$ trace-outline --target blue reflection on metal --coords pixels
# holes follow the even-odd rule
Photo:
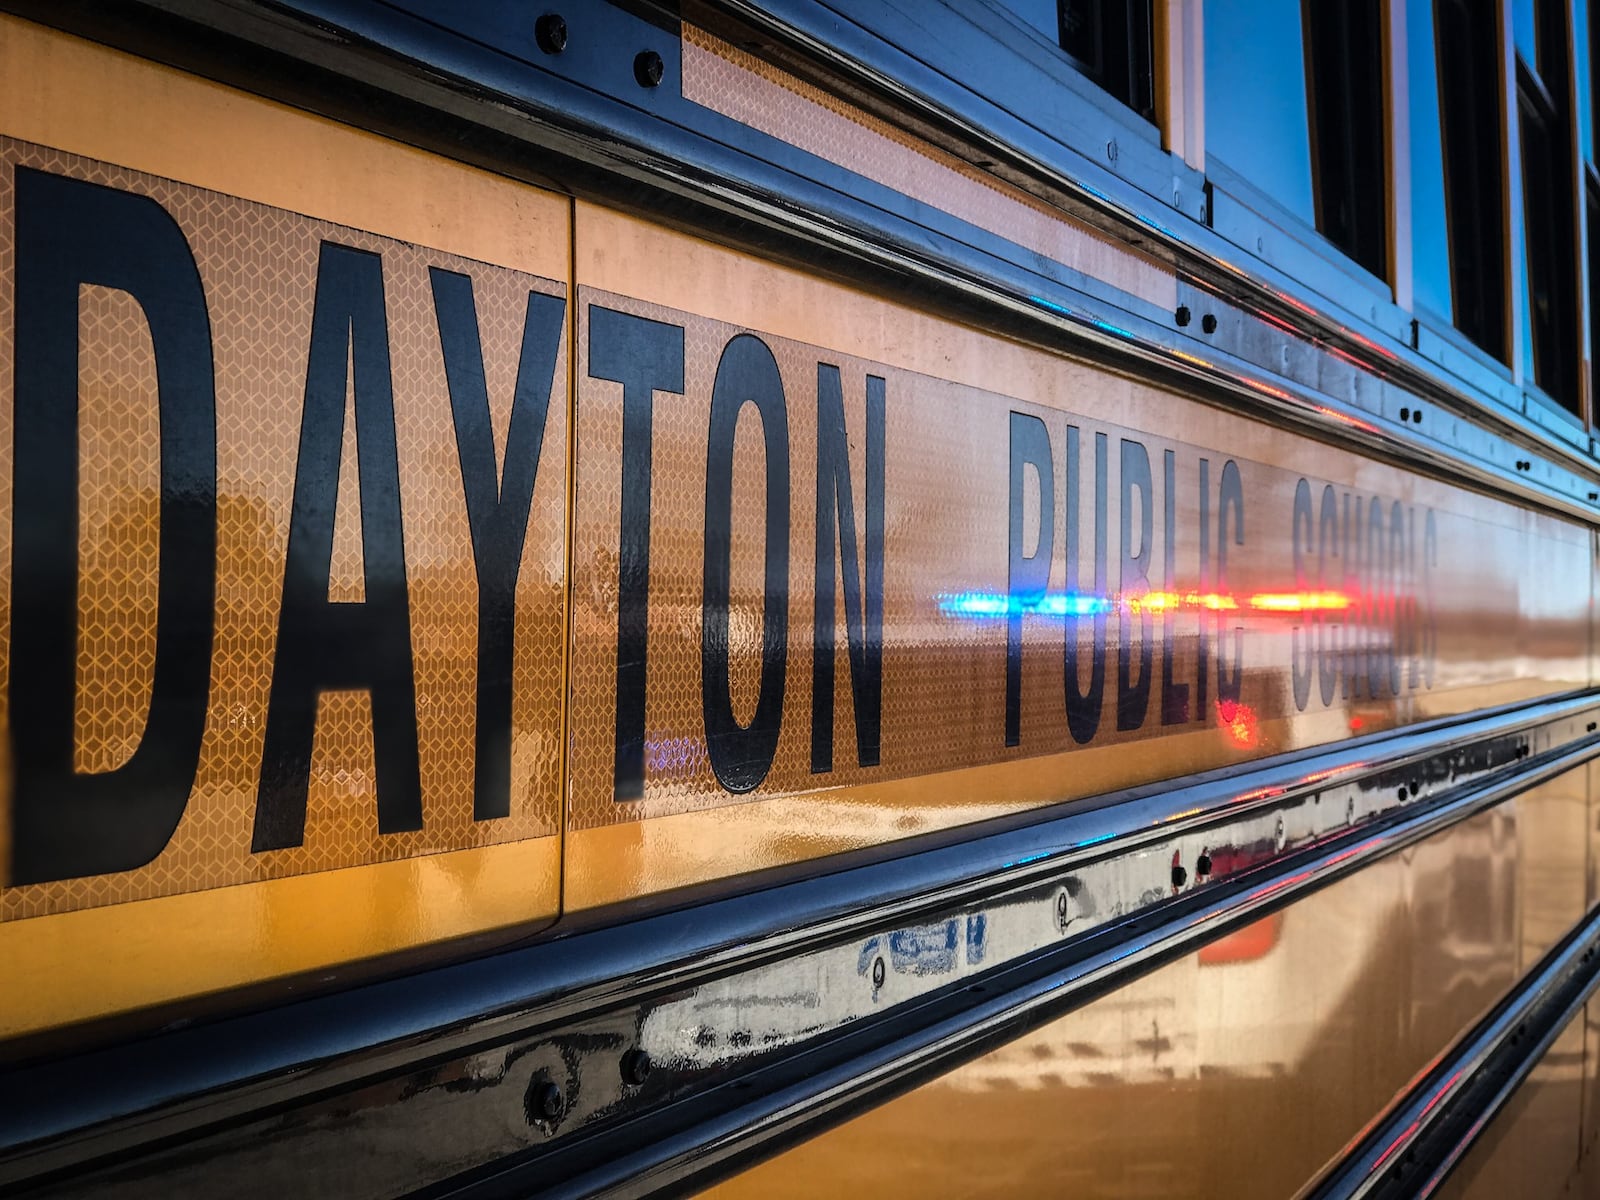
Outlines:
[[[1097,328],[1125,339],[1133,339],[1135,335],[1127,330],[1088,314],[1077,314],[1067,307],[1039,296],[1030,296],[1031,302],[1057,313],[1071,318],[1085,320]]]
[[[1113,831],[1085,839],[1075,844],[1075,848],[1080,848],[1097,844],[1111,840],[1117,835]]]
[[[941,595],[938,600],[940,611],[949,615],[978,618],[1001,618],[1025,612],[1056,616],[1091,616],[1110,612],[1114,606],[1109,598],[1095,594],[1073,593],[1048,593],[1036,600],[996,593],[965,592]]]
[[[966,963],[970,966],[981,964],[985,956],[987,941],[987,914],[981,913],[968,914],[966,929]]]
[[[888,937],[891,962],[896,972],[921,976],[947,973],[955,968],[955,957],[961,934],[959,918],[934,924],[907,928],[891,932]]]
[[[1102,330],[1126,339],[1131,339],[1135,336],[1129,331],[1099,319],[1090,317],[1090,323]]]
[[[1007,869],[1029,864],[1049,857],[1049,851],[1042,851],[1011,861],[1006,864]]]

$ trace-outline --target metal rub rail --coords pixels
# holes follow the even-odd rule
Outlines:
[[[1597,910],[1575,928],[1531,970],[1497,1008],[1443,1057],[1328,1171],[1310,1196],[1310,1200],[1407,1200],[1434,1194],[1591,996],[1600,985],[1600,914]]]
[[[829,865],[829,872],[569,936],[519,950],[61,1060],[16,1067],[0,1078],[6,1094],[30,1098],[0,1116],[0,1191],[48,1183],[51,1196],[150,1186],[165,1194],[275,1195],[304,1177],[304,1165],[361,1156],[367,1195],[389,1195],[427,1185],[433,1195],[643,1196],[697,1186],[947,1070],[1243,923],[1600,755],[1600,694],[1591,692],[1419,727],[1167,786],[1147,787],[930,841],[894,859]]]

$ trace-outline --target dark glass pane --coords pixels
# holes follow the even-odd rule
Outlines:
[[[1315,223],[1300,6],[1279,0],[1229,0],[1204,6],[1205,125],[1208,157],[1214,156],[1310,225]]]
[[[1600,241],[1600,188],[1591,177],[1587,192],[1588,224],[1589,231],[1588,249],[1589,309],[1590,364],[1591,404],[1600,402],[1600,293]]]
[[[1537,82],[1523,72],[1518,83],[1528,289],[1528,326],[1536,384],[1570,411],[1579,412],[1577,372],[1574,229],[1572,205],[1573,179],[1563,123]]]
[[[1504,171],[1501,138],[1499,43],[1493,0],[1436,0],[1435,13],[1440,108],[1442,112],[1444,175],[1454,317],[1455,325],[1478,346],[1503,361],[1507,360],[1503,185]]]
[[[1047,38],[1053,41],[1057,35],[1058,24],[1057,7],[1058,0],[999,0],[1000,6],[1018,17]]]
[[[1447,212],[1446,208],[1442,127],[1434,30],[1433,0],[1407,0],[1407,23],[1412,209],[1411,231],[1413,289],[1416,306],[1453,322]]]
[[[1085,74],[1114,97],[1150,121],[1155,119],[1151,0],[1058,0],[1058,32],[1060,45]]]
[[[1386,277],[1388,240],[1384,54],[1381,0],[1304,0],[1304,17],[1307,42],[1308,92],[1317,228],[1360,264],[1379,277]]]

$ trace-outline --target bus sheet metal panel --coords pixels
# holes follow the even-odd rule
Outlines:
[[[571,749],[565,902],[574,909],[1433,718],[1585,685],[1588,679],[1589,538],[1583,528],[1394,468],[1097,368],[994,337],[583,203],[575,216],[578,278]]]
[[[566,304],[570,205],[563,199],[9,19],[0,29],[0,389],[0,584],[9,763],[0,957],[8,965],[0,1034],[16,1034],[555,915],[558,904],[567,472]],[[515,625],[486,640],[478,632],[479,570],[485,559],[501,595],[515,587]],[[502,767],[499,793],[480,798],[474,714],[498,704],[489,750]],[[509,428],[526,526],[516,529],[510,485],[496,494]]]
[[[590,205],[513,183],[91,45],[5,19],[0,34],[0,588],[8,754],[0,956],[28,986],[6,990],[0,1035],[12,1036],[511,926],[586,908],[1415,721],[1565,690],[1588,682],[1589,535],[1577,526],[1390,467],[1119,376]]]

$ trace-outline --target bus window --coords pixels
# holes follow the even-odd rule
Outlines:
[[[1117,99],[1149,121],[1155,120],[1151,0],[1058,0],[1059,44],[1082,72]]]
[[[1415,306],[1454,324],[1456,319],[1451,290],[1451,262],[1440,95],[1440,66],[1436,52],[1433,0],[1407,0],[1406,22],[1410,116],[1410,158],[1412,267]]]
[[[1450,314],[1456,327],[1480,348],[1501,361],[1507,360],[1503,187],[1504,163],[1500,137],[1502,107],[1494,6],[1489,0],[1435,0],[1431,21],[1435,38],[1449,274]],[[1429,176],[1429,164],[1414,159],[1413,187],[1418,189]],[[1425,37],[1429,26],[1419,21],[1408,26],[1408,37]],[[1426,220],[1430,214],[1419,208],[1416,220]],[[1420,145],[1414,126],[1413,147]],[[1422,296],[1420,269],[1418,295]]]
[[[1300,7],[1275,0],[1237,0],[1204,6],[1205,122],[1208,158],[1213,156],[1308,224],[1315,223],[1305,67]]]
[[[1600,14],[1590,14],[1586,0],[1577,0],[1574,9],[1575,22],[1574,45],[1589,52],[1575,54],[1578,133],[1577,141],[1584,160],[1580,171],[1587,212],[1587,238],[1589,361],[1591,420],[1595,418],[1595,404],[1600,402],[1600,149],[1596,145],[1596,132],[1600,127],[1600,92],[1593,75],[1593,53],[1600,40]]]
[[[1340,4],[1308,3],[1304,6],[1313,185],[1318,229],[1360,265],[1381,279],[1387,275],[1387,239],[1386,134],[1382,8],[1378,0],[1351,0]]]
[[[1145,119],[1155,122],[1154,59],[1152,0],[998,0],[1001,6],[1057,45],[1080,73]]]
[[[1517,38],[1517,102],[1522,164],[1526,265],[1525,285],[1518,290],[1528,333],[1524,362],[1538,387],[1571,412],[1580,413],[1576,306],[1574,184],[1570,147],[1568,20],[1565,4],[1542,0],[1519,0],[1514,9]],[[1522,30],[1532,19],[1536,51],[1530,61]]]

